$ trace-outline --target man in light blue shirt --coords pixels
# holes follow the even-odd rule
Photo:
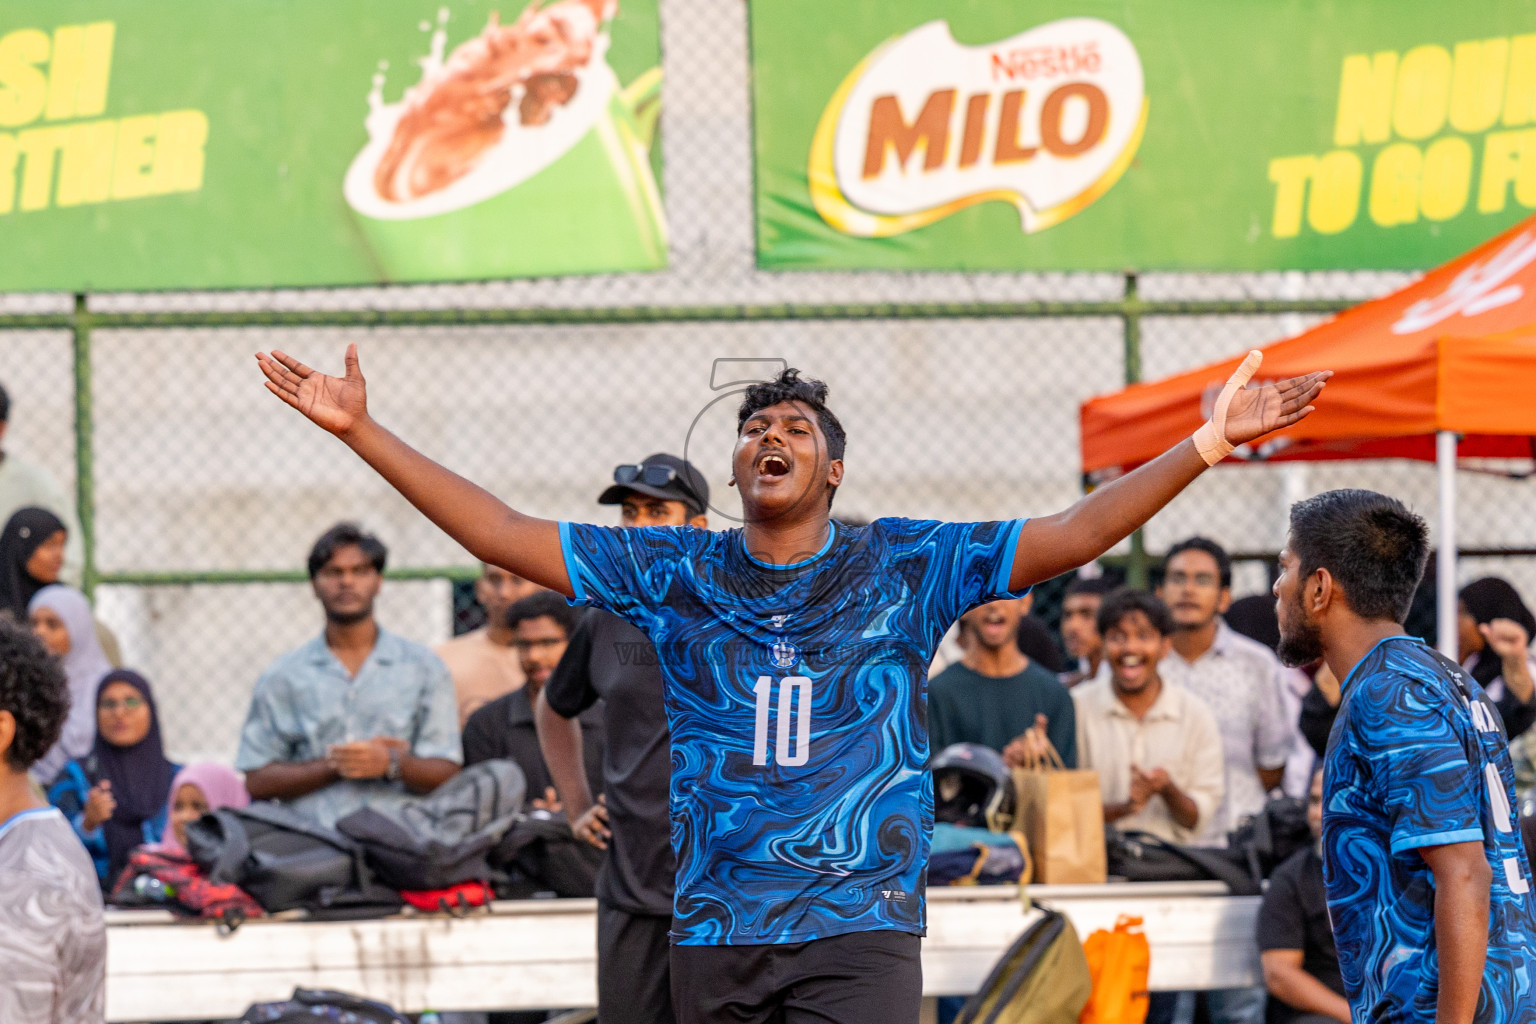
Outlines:
[[[327,615],[324,634],[277,659],[259,678],[242,734],[235,766],[246,773],[247,788],[255,799],[279,800],[328,827],[363,806],[397,805],[434,789],[456,773],[462,760],[455,693],[449,670],[431,649],[382,630],[372,615],[387,555],[382,542],[345,522],[322,535],[311,553],[308,566],[313,588]]]

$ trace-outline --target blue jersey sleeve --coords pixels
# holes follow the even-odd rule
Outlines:
[[[1470,719],[1460,728],[1461,708],[1448,705],[1441,692],[1417,680],[1390,672],[1362,681],[1361,705],[1354,717],[1370,735],[1362,737],[1385,801],[1387,820],[1391,823],[1390,848],[1393,854],[1421,847],[1482,840],[1483,779],[1469,761],[1463,735],[1472,736]]]
[[[879,521],[894,533],[898,555],[915,590],[936,620],[947,626],[973,607],[996,600],[1024,596],[1032,588],[1010,589],[1009,582],[1021,528],[1026,520],[968,523],[892,520]]]
[[[688,527],[614,528],[566,522],[559,523],[562,551],[574,595],[573,603],[592,606],[611,611],[639,625],[658,607],[662,605],[678,566],[686,561],[693,547],[691,542],[704,531]]]

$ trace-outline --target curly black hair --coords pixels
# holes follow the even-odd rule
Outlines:
[[[9,711],[16,721],[16,735],[4,755],[13,772],[26,771],[56,743],[70,708],[70,699],[66,679],[60,664],[31,632],[0,615],[0,711]]]
[[[751,385],[745,391],[744,398],[738,410],[738,434],[753,415],[766,408],[785,402],[799,402],[814,411],[822,433],[826,439],[828,460],[843,460],[846,444],[846,433],[838,418],[825,404],[830,390],[823,381],[801,377],[798,368],[786,368],[775,379]],[[829,489],[828,502],[829,508],[836,491],[835,487]]]

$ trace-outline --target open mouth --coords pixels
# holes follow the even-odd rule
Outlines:
[[[770,453],[763,456],[758,460],[756,468],[760,475],[771,477],[779,477],[787,475],[790,471],[789,461],[781,455],[774,453]]]
[[[1141,655],[1123,655],[1114,662],[1122,677],[1137,678],[1142,674],[1147,664],[1147,659]]]

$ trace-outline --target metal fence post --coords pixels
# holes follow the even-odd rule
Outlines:
[[[70,321],[73,339],[75,456],[76,466],[76,501],[83,553],[82,588],[87,597],[94,599],[94,589],[98,581],[95,547],[93,453],[93,431],[91,353],[91,336],[92,320],[85,293],[74,296],[74,308]]]
[[[1141,320],[1143,303],[1140,298],[1136,273],[1126,273],[1124,280],[1124,296],[1121,316],[1124,330],[1123,347],[1124,383],[1128,386],[1141,381]],[[1127,565],[1127,585],[1144,590],[1149,586],[1148,560],[1143,529],[1138,529],[1130,536],[1130,553]]]

